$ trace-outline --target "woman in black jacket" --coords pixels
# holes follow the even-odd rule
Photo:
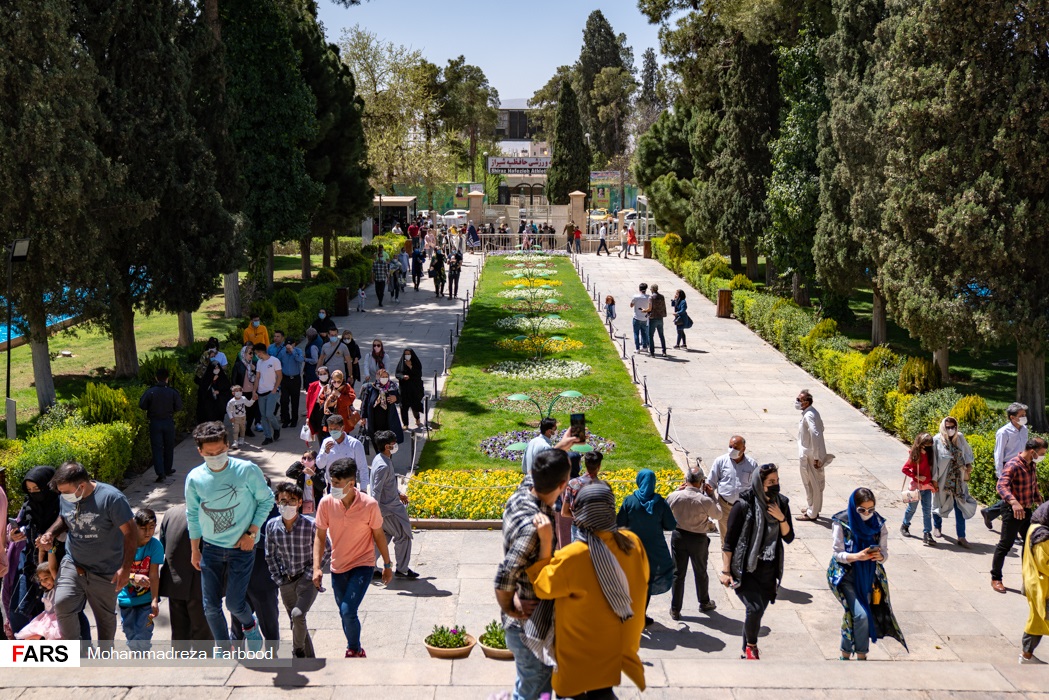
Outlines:
[[[407,427],[409,409],[414,414],[415,422],[415,428],[421,428],[421,413],[423,409],[424,386],[421,363],[413,349],[407,348],[404,353],[396,368],[396,378],[400,385],[401,396],[400,411],[403,425]]]
[[[227,404],[232,397],[232,393],[230,380],[222,370],[218,362],[212,361],[203,376],[195,379],[199,387],[197,401],[197,423],[212,421],[223,421],[225,417]]]
[[[719,577],[722,584],[735,590],[746,610],[743,632],[743,651],[741,659],[759,660],[757,641],[762,617],[769,604],[774,603],[784,569],[784,543],[793,542],[794,534],[788,499],[779,492],[778,468],[773,463],[760,466],[757,479],[750,488],[742,493],[730,512],[727,531],[723,544],[723,566]]]
[[[316,511],[316,507],[325,494],[326,488],[324,475],[317,472],[316,462],[317,452],[312,450],[307,450],[298,461],[294,462],[286,471],[286,476],[294,480],[297,486],[303,490],[304,496],[302,506],[302,514],[313,515]],[[312,487],[312,500],[310,497],[307,488],[307,480]]]

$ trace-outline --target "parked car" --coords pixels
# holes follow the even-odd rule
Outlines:
[[[610,216],[606,209],[595,209],[590,211],[589,216],[591,222],[597,222],[606,221],[612,218]]]
[[[453,209],[447,211],[441,218],[443,223],[446,227],[455,226],[465,226],[468,220],[469,212],[470,211],[461,209]]]

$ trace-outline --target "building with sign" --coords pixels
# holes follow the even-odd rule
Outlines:
[[[535,140],[537,126],[530,116],[534,111],[527,103],[527,97],[502,100],[498,112],[495,136],[501,152],[507,155],[537,157],[550,155],[549,146],[546,142]]]

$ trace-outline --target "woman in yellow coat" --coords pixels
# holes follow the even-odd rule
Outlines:
[[[1040,664],[1045,663],[1032,655],[1044,635],[1049,635],[1049,621],[1047,621],[1047,599],[1049,599],[1049,501],[1038,507],[1032,515],[1022,559],[1022,572],[1025,591],[1030,607],[1030,611],[1022,639],[1022,650],[1019,660],[1020,664]]]
[[[596,482],[581,488],[574,502],[574,523],[580,532],[577,539],[552,556],[553,528],[548,518],[540,514],[535,517],[540,544],[540,558],[528,571],[538,599],[554,601],[554,657],[556,661],[552,684],[559,697],[595,699],[616,698],[611,688],[620,684],[623,671],[641,691],[645,688],[644,670],[638,654],[643,627],[649,568],[644,548],[635,534],[617,527],[614,495],[608,483]]]

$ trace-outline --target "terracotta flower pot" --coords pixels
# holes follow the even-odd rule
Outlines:
[[[424,642],[424,645],[432,658],[447,659],[456,659],[465,658],[469,656],[472,650],[477,643],[476,639],[471,635],[467,634],[466,637],[467,642],[466,646],[457,648],[440,648],[431,646]]]
[[[513,653],[508,649],[501,649],[487,646],[480,642],[479,644],[485,657],[498,660],[513,660]]]

